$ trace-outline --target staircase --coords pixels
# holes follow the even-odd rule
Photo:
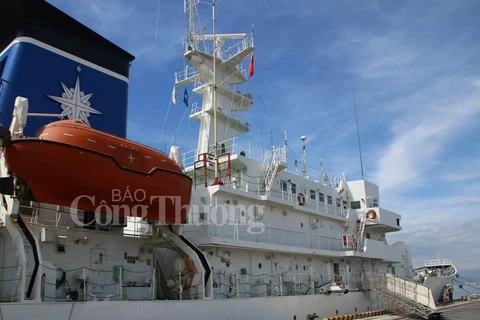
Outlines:
[[[266,165],[266,170],[264,179],[265,191],[266,194],[269,195],[271,190],[272,185],[280,166],[285,162],[284,156],[284,152],[283,148],[272,147],[272,150],[268,151],[264,158],[264,162],[262,166],[262,171],[265,165]],[[268,165],[265,164],[270,162]]]
[[[276,175],[278,170],[279,164],[279,162],[275,162],[268,165],[267,170],[265,177],[265,190],[267,194],[269,194],[271,189],[271,186]]]
[[[189,257],[193,263],[194,267],[192,272],[193,276],[188,287],[195,289],[193,294],[178,288],[182,287],[175,270],[171,272],[168,262],[160,248],[155,249],[157,266],[162,270],[157,270],[157,277],[165,282],[164,284],[160,283],[159,288],[159,293],[161,297],[168,297],[172,291],[180,299],[207,299],[213,297],[212,286],[212,279],[211,268],[204,253],[185,237],[182,234],[180,226],[172,226],[165,224],[158,223],[152,224],[152,228],[157,236],[157,238],[152,240],[154,245],[172,249],[181,257]],[[183,278],[189,275],[182,275],[182,282]],[[175,269],[178,268],[175,261]]]
[[[358,220],[357,218],[356,223],[355,231],[354,236],[355,234],[356,250],[359,252],[364,252],[365,250],[364,246],[365,224],[365,213],[362,213],[360,219]]]
[[[401,313],[411,316],[418,316],[424,319],[429,319],[439,314],[436,308],[435,302],[430,288],[409,280],[405,279],[389,274],[381,274],[375,273],[366,275],[366,283],[371,293],[375,294],[379,302],[383,302],[384,308],[396,308]]]
[[[161,247],[157,245],[154,249],[155,257],[155,269],[157,284],[157,290],[156,294],[159,299],[175,299],[171,295],[171,288],[168,287],[170,277],[174,276],[174,272],[169,266],[166,258]],[[165,246],[172,246],[171,242],[165,239]]]

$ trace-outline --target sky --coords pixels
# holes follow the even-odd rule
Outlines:
[[[451,259],[461,269],[472,269],[480,266],[480,250],[477,243],[480,239],[480,142],[480,29],[478,25],[480,2],[464,0],[388,1],[251,0],[233,1],[221,0],[217,5],[217,33],[250,33],[253,24],[255,37],[255,73],[245,86],[254,96],[254,106],[246,115],[252,130],[244,137],[258,146],[269,146],[271,133],[276,145],[283,143],[279,132],[287,132],[291,158],[301,159],[301,136],[305,134],[309,164],[317,168],[321,158],[326,171],[339,174],[343,169],[350,180],[360,179],[361,175],[354,105],[357,109],[365,178],[380,186],[380,206],[401,214],[403,231],[389,236],[389,242],[405,241],[410,245],[415,265],[438,256]],[[176,143],[185,151],[195,149],[199,123],[188,118],[188,110],[181,102],[182,88],[176,106],[170,103],[175,71],[184,67],[182,42],[187,32],[187,16],[183,10],[183,1],[151,0],[132,1],[122,0],[49,0],[47,1],[137,57],[130,68],[128,138],[164,150]],[[211,33],[211,2],[198,4],[201,24]],[[202,100],[188,89],[191,104]]]

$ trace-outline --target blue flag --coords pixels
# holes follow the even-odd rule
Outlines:
[[[188,107],[188,95],[187,90],[185,87],[184,96],[183,102],[185,103],[186,107]]]

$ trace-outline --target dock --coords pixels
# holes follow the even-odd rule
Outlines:
[[[439,306],[438,309],[440,316],[438,319],[449,320],[478,320],[480,312],[480,298],[479,300],[465,301],[458,300],[451,304],[443,306]],[[417,320],[420,318],[414,318],[402,315],[383,315],[367,318],[373,320]]]

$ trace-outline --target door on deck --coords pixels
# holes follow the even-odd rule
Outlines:
[[[339,277],[341,276],[340,271],[339,265],[338,263],[334,263],[333,265],[334,273],[334,280],[335,282],[335,277]]]
[[[92,248],[91,251],[91,266],[90,264],[91,272],[91,277],[90,282],[94,283],[89,289],[90,293],[97,296],[97,297],[106,295],[105,289],[113,290],[108,286],[106,286],[107,282],[106,261],[107,257],[107,253],[105,249],[99,248]]]

